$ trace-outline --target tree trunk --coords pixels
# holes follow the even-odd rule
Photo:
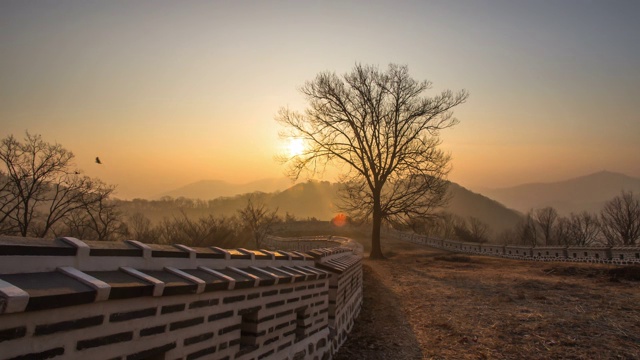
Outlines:
[[[383,259],[384,257],[381,248],[381,232],[382,214],[380,202],[380,196],[378,191],[377,195],[374,191],[374,201],[372,218],[373,226],[372,224],[371,246],[370,259]]]

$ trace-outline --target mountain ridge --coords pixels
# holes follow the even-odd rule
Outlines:
[[[210,201],[220,214],[231,214],[243,207],[248,196],[258,196],[260,200],[273,209],[278,208],[281,214],[289,213],[300,219],[313,218],[328,220],[335,216],[339,211],[337,195],[339,184],[326,181],[319,181],[314,180],[295,184],[285,189],[272,192],[261,191],[254,188],[240,194],[231,194],[220,196]],[[497,233],[513,227],[520,219],[521,215],[515,211],[481,194],[475,193],[456,183],[450,183],[449,191],[451,199],[448,204],[439,210],[450,212],[466,219],[472,216],[486,223]],[[194,183],[192,190],[207,185],[228,184],[221,181],[201,181]],[[193,199],[203,199],[202,195],[192,192],[190,197],[188,192],[182,192],[175,195]],[[214,193],[210,191],[206,194]]]
[[[508,187],[493,189],[483,189],[483,194],[509,207],[522,212],[526,212],[530,210],[550,206],[556,208],[560,214],[567,215],[573,212],[587,211],[592,212],[598,212],[605,202],[618,195],[623,190],[628,190],[640,193],[640,179],[629,176],[625,174],[604,170],[598,172],[554,182],[529,183]]]
[[[284,177],[280,178],[265,178],[243,183],[234,183],[222,180],[212,179],[200,180],[160,194],[155,198],[160,198],[164,196],[168,196],[176,198],[181,197],[196,199],[209,200],[221,197],[226,197],[244,194],[258,191],[267,193],[285,190],[295,184],[290,179]]]

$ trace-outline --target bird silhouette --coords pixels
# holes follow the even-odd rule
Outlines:
[[[96,156],[95,161],[97,164],[102,164],[102,163],[99,157],[97,157]]]

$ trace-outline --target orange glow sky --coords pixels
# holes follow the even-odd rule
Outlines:
[[[531,182],[559,180],[607,169],[640,178],[640,1],[404,1],[333,1],[320,3],[301,1],[0,1],[0,135],[22,136],[26,129],[75,152],[77,165],[88,174],[118,185],[118,197],[151,197],[197,180],[216,179],[239,182],[282,176],[284,170],[272,157],[288,145],[280,142],[274,116],[281,105],[303,110],[303,99],[296,89],[321,71],[330,70],[342,74],[358,62],[386,67],[389,62],[407,64],[414,78],[432,80],[436,89],[468,89],[472,97],[455,112],[462,123],[443,134],[444,148],[452,153],[454,170],[449,178],[469,188],[499,187]],[[99,155],[104,165],[93,164]]]

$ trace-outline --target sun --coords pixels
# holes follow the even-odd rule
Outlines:
[[[295,138],[290,138],[289,141],[288,148],[287,146],[289,156],[294,157],[303,154],[305,147],[303,139]]]

